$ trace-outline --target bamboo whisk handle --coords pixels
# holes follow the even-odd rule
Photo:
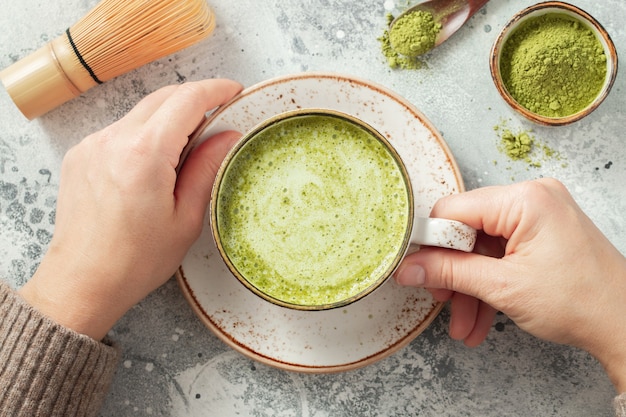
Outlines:
[[[31,120],[47,112],[79,95],[97,84],[85,69],[75,64],[76,57],[65,35],[58,38],[0,72],[0,79],[16,105],[25,116]]]
[[[17,106],[28,119],[36,118],[84,92],[98,84],[191,45],[209,36],[215,27],[215,15],[205,0],[103,0],[62,35],[45,46],[0,72],[0,79]]]

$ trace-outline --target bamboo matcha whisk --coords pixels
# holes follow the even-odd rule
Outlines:
[[[215,17],[205,0],[103,0],[85,16],[62,35],[33,53],[0,72],[0,79],[16,105],[28,119],[34,119],[95,86],[152,61],[170,54],[193,44],[209,35],[215,27]]]

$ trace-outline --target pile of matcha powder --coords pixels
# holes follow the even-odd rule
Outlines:
[[[391,14],[387,14],[387,27],[382,36],[377,39],[381,42],[382,52],[391,68],[410,69],[417,69],[422,68],[423,64],[419,57],[432,49],[435,45],[436,40],[438,33],[442,30],[442,25],[436,22],[432,14],[424,11],[414,11],[398,19],[391,25],[394,18]]]
[[[564,117],[578,112],[587,106],[596,98],[603,86],[607,71],[607,60],[601,43],[590,28],[565,14],[557,13],[548,13],[524,22],[509,38],[504,45],[501,56],[500,69],[505,86],[513,98],[521,105],[534,113],[548,117]]]

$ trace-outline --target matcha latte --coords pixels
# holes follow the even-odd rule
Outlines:
[[[231,269],[240,280],[259,295],[266,295],[277,304],[307,309],[327,308],[346,304],[371,289],[390,274],[402,257],[408,241],[412,219],[411,189],[404,168],[395,153],[379,138],[353,121],[334,114],[305,113],[290,116],[271,123],[244,140],[220,173],[213,198],[213,228],[220,252]]]

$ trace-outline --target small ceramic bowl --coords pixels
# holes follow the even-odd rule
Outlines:
[[[618,60],[615,46],[607,32],[598,21],[586,12],[577,7],[567,3],[554,1],[549,1],[536,4],[520,11],[506,24],[498,36],[492,48],[490,56],[490,67],[491,75],[497,89],[505,101],[516,111],[528,119],[539,124],[549,126],[557,126],[569,124],[581,119],[595,110],[607,96],[615,80],[618,66]],[[501,61],[505,44],[521,25],[531,19],[539,17],[546,14],[561,14],[577,20],[592,30],[602,45],[606,57],[607,67],[606,75],[603,86],[593,101],[584,108],[572,114],[560,117],[550,117],[535,113],[518,103],[508,90],[502,78],[501,69]]]

